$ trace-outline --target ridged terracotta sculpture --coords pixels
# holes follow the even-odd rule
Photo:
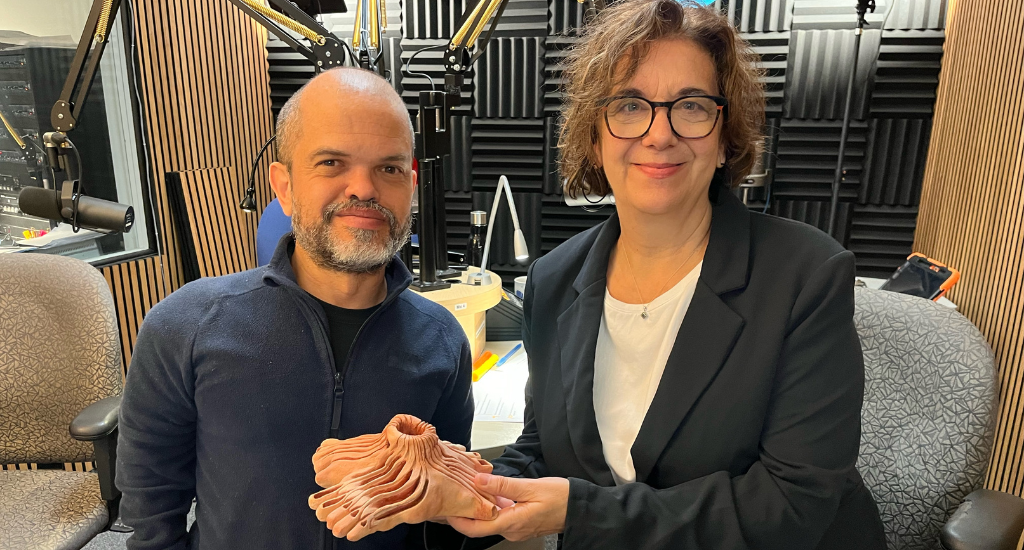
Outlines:
[[[309,505],[336,537],[356,541],[374,532],[386,531],[402,523],[418,523],[432,519],[453,516],[490,520],[497,516],[498,510],[493,497],[479,492],[472,483],[477,473],[490,473],[493,467],[476,453],[466,452],[463,447],[439,439],[433,426],[411,415],[396,415],[380,434],[370,434],[345,440],[329,439],[324,441],[313,456],[316,483],[325,489],[310,496]]]

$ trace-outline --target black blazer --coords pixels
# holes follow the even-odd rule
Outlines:
[[[854,257],[831,238],[806,224],[750,212],[730,193],[723,190],[713,202],[711,234],[699,281],[654,398],[632,450],[638,482],[616,487],[604,458],[593,406],[594,357],[605,292],[608,260],[620,232],[617,216],[567,241],[532,265],[525,293],[524,339],[530,365],[524,434],[494,462],[497,475],[534,477],[557,476],[571,479],[563,546],[567,549],[676,549],[885,550],[885,542],[877,507],[856,470],[864,376],[860,345],[853,322]]]

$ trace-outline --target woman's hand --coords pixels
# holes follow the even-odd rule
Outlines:
[[[562,478],[550,478],[532,479],[510,478],[486,474],[478,474],[475,480],[476,486],[483,492],[496,496],[501,509],[497,518],[493,520],[479,520],[457,517],[446,518],[449,524],[464,535],[471,537],[480,537],[492,535],[501,535],[509,541],[518,541],[558,533],[564,530],[569,492],[569,480]]]

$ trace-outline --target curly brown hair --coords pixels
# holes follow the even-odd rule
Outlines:
[[[715,65],[719,91],[729,102],[722,132],[726,156],[726,166],[719,170],[730,185],[735,186],[748,174],[760,152],[765,114],[765,105],[760,58],[740,36],[727,19],[712,8],[703,6],[691,0],[620,0],[603,11],[586,27],[580,40],[568,54],[564,74],[565,101],[559,141],[561,174],[566,178],[565,192],[574,197],[582,193],[606,195],[612,191],[603,171],[597,167],[594,146],[598,140],[602,100],[610,95],[615,87],[631,80],[650,50],[652,42],[660,39],[685,38],[693,41],[709,53]]]

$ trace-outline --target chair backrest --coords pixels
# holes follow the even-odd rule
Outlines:
[[[69,424],[82,409],[98,400],[120,394],[123,382],[121,355],[113,300],[108,286],[98,270],[81,260],[43,254],[0,254],[0,463],[59,463],[92,460],[92,444],[75,441],[69,434]]]
[[[268,205],[261,215],[257,229],[256,243],[257,253],[257,266],[266,265],[271,259],[281,237],[291,230],[291,218],[284,213],[278,199],[274,198]]]
[[[866,380],[863,412],[859,470],[878,503],[890,550],[941,548],[938,538],[939,529],[967,494],[982,485],[993,440],[997,408],[997,383],[993,354],[981,333],[964,317],[952,309],[921,298],[884,291],[858,288],[856,294],[855,321],[863,350]]]

